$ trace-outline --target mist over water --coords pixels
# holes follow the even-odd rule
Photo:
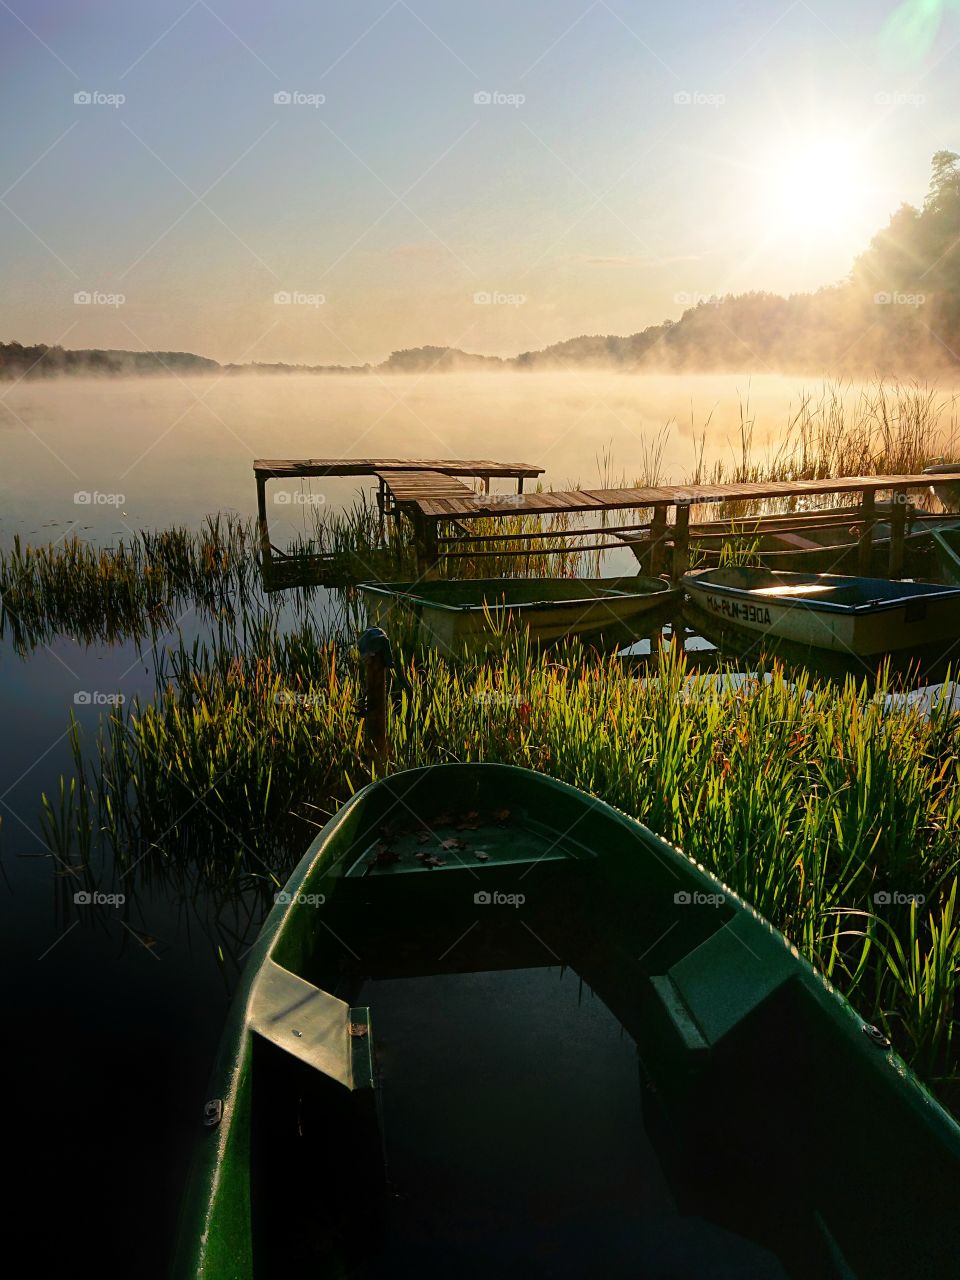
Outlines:
[[[253,516],[257,507],[251,466],[255,457],[344,457],[487,458],[543,465],[545,485],[595,487],[647,479],[683,481],[696,466],[700,435],[705,432],[704,463],[739,459],[741,418],[752,420],[754,458],[775,446],[804,394],[820,397],[822,383],[772,375],[644,375],[586,371],[554,373],[464,373],[375,376],[240,376],[197,378],[66,379],[18,384],[0,402],[0,538],[6,545],[16,532],[36,543],[75,533],[102,543],[136,530],[180,523],[196,526],[208,512],[230,510]],[[348,504],[369,479],[311,480],[316,502]],[[278,539],[303,530],[306,508],[270,504],[271,527]],[[862,387],[852,382],[844,392],[853,400]],[[75,494],[90,494],[89,502],[75,501]],[[955,389],[941,385],[945,398]]]

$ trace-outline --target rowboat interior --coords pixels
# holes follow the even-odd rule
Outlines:
[[[898,1072],[875,1069],[875,1046],[859,1020],[763,921],[688,860],[637,824],[564,785],[502,766],[457,766],[393,775],[349,807],[334,834],[320,837],[294,900],[261,953],[238,1053],[251,1056],[225,1114],[235,1129],[222,1135],[212,1213],[228,1218],[230,1205],[249,1199],[252,1274],[611,1277],[836,1277],[908,1274],[915,1215],[953,1214],[956,1172],[935,1139],[917,1141],[927,1095],[904,1097]],[[249,1116],[250,1151],[231,1154],[240,1113]],[[218,1246],[232,1257],[243,1250],[244,1232],[220,1231]],[[876,1204],[889,1200],[888,1231],[876,1238]],[[873,1159],[880,1114],[884,1158]]]
[[[787,599],[802,604],[806,599],[817,605],[851,609],[903,602],[904,598],[917,599],[957,595],[955,589],[940,584],[907,582],[896,580],[850,577],[841,575],[786,573],[766,569],[732,567],[707,571],[699,576],[700,580],[715,589],[735,591],[764,599]],[[698,575],[691,575],[692,582]]]

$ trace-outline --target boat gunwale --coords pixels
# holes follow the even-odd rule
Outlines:
[[[661,579],[639,576],[631,580],[651,584],[647,589],[638,591],[611,589],[594,596],[519,602],[515,603],[483,601],[478,604],[450,604],[398,589],[408,585],[418,587],[422,584],[364,582],[357,585],[360,591],[399,602],[444,612],[460,614],[469,613],[482,615],[486,610],[520,612],[550,609],[569,609],[581,606],[600,605],[626,600],[668,602],[671,596],[679,593],[679,588]],[[503,582],[504,579],[463,579],[457,581],[480,585]],[[540,579],[508,579],[507,582],[524,581],[543,581]],[[598,578],[581,580],[599,583],[606,580]],[[619,577],[608,581],[622,581]]]

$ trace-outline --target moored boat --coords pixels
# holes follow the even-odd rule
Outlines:
[[[948,511],[960,511],[960,463],[941,463],[924,468],[923,474],[932,476],[931,491],[941,502]]]
[[[960,637],[960,589],[933,584],[826,574],[785,573],[766,569],[731,567],[695,571],[683,576],[682,583],[690,599],[705,619],[818,649],[862,657],[869,657],[932,645]]]
[[[637,822],[588,795],[531,771],[496,765],[449,765],[395,774],[360,791],[320,833],[280,895],[249,955],[225,1029],[184,1208],[175,1275],[205,1280],[298,1274],[339,1276],[535,1274],[547,1258],[551,1275],[872,1277],[952,1274],[956,1245],[948,1229],[960,1192],[960,1127],[923,1089],[877,1029],[865,1023],[771,926],[717,879]]]
[[[691,556],[699,567],[718,567],[731,550],[740,550],[761,566],[782,571],[856,574],[859,568],[861,527],[857,508],[838,508],[821,511],[690,524],[689,541]],[[930,559],[930,533],[935,530],[958,527],[956,517],[917,511],[912,507],[907,510],[904,543],[904,564],[913,574],[926,574]],[[877,504],[878,517],[871,536],[870,573],[883,574],[889,562],[891,534],[887,504]],[[645,565],[650,542],[633,531],[615,535],[632,550],[641,567]]]
[[[495,631],[509,624],[528,627],[532,638],[546,644],[574,635],[590,641],[608,634],[619,640],[650,616],[681,602],[682,592],[659,579],[642,577],[613,577],[588,579],[548,578],[529,579],[517,578],[446,580],[389,583],[369,582],[359,585],[370,625],[390,630],[397,624],[399,612],[415,618],[421,641],[444,652],[452,653],[484,641]]]
[[[931,539],[937,570],[937,579],[948,584],[960,586],[960,529],[944,528],[931,533]]]

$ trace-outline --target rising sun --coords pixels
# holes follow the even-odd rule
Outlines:
[[[859,229],[865,216],[868,197],[863,149],[858,139],[838,133],[826,134],[781,140],[768,154],[761,166],[759,199],[768,235],[789,239],[822,242],[829,239],[842,240]]]

